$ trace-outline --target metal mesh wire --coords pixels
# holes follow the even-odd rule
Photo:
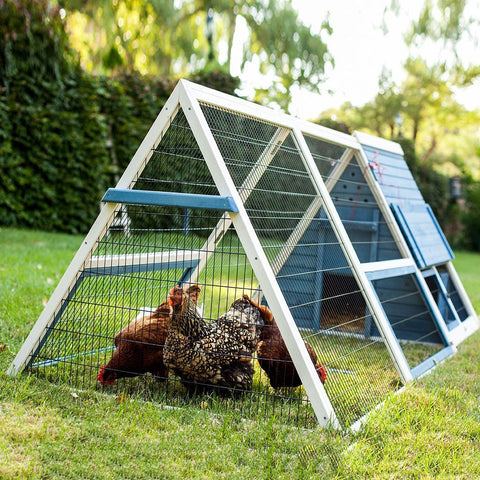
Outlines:
[[[312,427],[315,422],[314,414],[302,389],[296,389],[286,395],[276,393],[268,387],[268,380],[255,359],[252,385],[239,394],[226,396],[227,384],[214,389],[207,383],[196,382],[193,390],[188,382],[161,369],[144,371],[140,358],[157,352],[165,346],[165,335],[156,331],[153,340],[148,330],[152,310],[166,300],[170,289],[183,278],[188,279],[202,255],[207,257],[205,265],[194,280],[201,288],[199,307],[205,320],[215,321],[228,310],[233,301],[245,294],[253,296],[258,284],[236,233],[231,229],[225,228],[225,233],[214,250],[204,248],[208,233],[219,226],[219,212],[193,209],[191,213],[191,225],[202,224],[197,228],[192,227],[187,231],[174,225],[181,224],[182,211],[172,208],[163,208],[161,212],[148,206],[139,207],[127,206],[132,227],[127,231],[110,232],[103,237],[91,259],[80,273],[75,286],[64,301],[55,321],[50,327],[29,368],[33,371],[56,381],[61,380],[75,387],[100,389],[112,393],[129,393],[175,405],[191,402],[247,416],[261,417],[274,412],[283,421]],[[119,333],[129,328],[131,334],[125,342],[135,348],[135,359],[125,354],[123,361],[113,367],[116,376],[114,385],[102,385],[96,380],[103,364],[108,366],[119,346]],[[157,229],[152,225],[147,229],[133,227],[144,220],[145,215],[154,215],[162,226]],[[199,395],[191,397],[191,392],[199,390]],[[229,355],[224,354],[226,363]]]
[[[430,270],[431,274],[425,277],[426,282],[429,289],[445,322],[446,326],[450,329],[458,324],[457,318],[455,317],[454,310],[447,301],[449,298],[448,294],[445,289],[441,287],[440,283],[441,281],[443,285],[442,279],[439,280],[433,270]]]
[[[250,170],[262,170],[262,178],[255,183],[250,183],[244,203],[253,226],[273,269],[291,312],[306,341],[316,352],[318,361],[327,368],[326,390],[341,422],[347,425],[363,416],[382,400],[388,391],[394,391],[399,385],[398,377],[386,348],[379,335],[371,336],[372,322],[361,292],[322,207],[291,132],[284,132],[280,129],[260,129],[257,121],[246,118],[241,122],[236,121],[237,114],[204,105],[203,110],[215,138],[222,138],[218,143],[223,156],[228,156],[229,161],[227,165],[239,191],[245,191],[245,176],[235,174],[248,162]],[[310,138],[307,143],[314,148],[314,158],[323,176],[326,180],[344,152],[343,148]],[[254,136],[257,144],[261,140],[261,147],[254,154],[242,139]]]
[[[343,223],[361,263],[390,260],[402,258],[388,225],[365,179],[366,172],[354,158],[346,167],[340,178],[331,191],[331,197]]]
[[[436,268],[445,287],[447,296],[452,301],[459,318],[461,322],[467,319],[469,315],[466,307],[453,281],[452,280],[447,268],[445,265],[441,265]]]
[[[152,312],[167,299],[172,286],[198,284],[201,290],[197,315],[214,323],[244,294],[254,297],[260,287],[228,214],[214,210],[123,204],[117,208],[115,222],[101,234],[89,261],[85,263],[32,358],[28,368],[50,378],[61,379],[77,387],[137,394],[173,405],[194,402],[258,417],[276,416],[283,421],[306,425],[315,425],[315,416],[287,351],[281,349],[283,341],[275,327],[262,328],[262,347],[271,342],[271,349],[253,352],[251,382],[240,388],[191,380],[175,371],[169,373],[158,359],[163,352],[168,329],[161,321],[170,322],[169,314],[152,318]],[[285,128],[208,105],[200,105],[233,182],[241,198],[301,335],[312,349],[312,361],[327,370],[325,388],[341,424],[346,426],[362,417],[401,384],[393,362],[371,316],[363,296],[302,159],[293,134]],[[341,160],[346,149],[312,137],[305,138],[321,175],[327,183],[338,167],[343,169],[338,181],[330,186],[333,200],[361,261],[377,261],[400,257],[390,231],[365,181],[363,172],[354,158],[346,167]],[[179,110],[145,165],[131,184],[132,189],[218,195],[218,190],[183,112]],[[401,296],[394,297],[393,286],[385,279],[374,283],[386,312],[400,340],[405,326],[414,329],[418,321],[429,328],[433,325],[424,304],[406,318],[398,318],[398,304],[419,305],[418,288],[409,276]],[[415,365],[431,353],[431,347],[438,339],[431,329],[410,340],[408,362]],[[126,344],[135,354],[124,356],[126,362],[110,368],[115,375],[113,386],[96,380],[103,364],[108,366]],[[213,352],[225,365],[237,358],[233,354]],[[156,357],[155,367],[146,365],[148,356]]]
[[[179,110],[171,122],[159,144],[153,151],[148,163],[132,184],[131,188],[142,190],[147,190],[202,194],[218,195],[217,189],[183,111]]]
[[[377,280],[372,282],[384,310],[395,334],[401,345],[409,366],[413,368],[417,366],[445,347],[445,340],[442,336],[433,318],[432,314],[420,289],[414,275],[403,275],[395,277]]]
[[[338,166],[343,154],[348,150],[345,147],[329,143],[315,137],[308,135],[304,135],[304,137],[310,152],[314,160],[316,166],[324,181],[328,179],[334,170]]]

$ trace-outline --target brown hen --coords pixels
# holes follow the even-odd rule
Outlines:
[[[302,383],[276,322],[272,313],[266,306],[260,305],[259,308],[265,324],[261,332],[257,352],[258,362],[269,378],[271,386],[275,389],[286,387],[299,387]],[[305,346],[312,361],[315,366],[318,375],[323,384],[325,383],[327,372],[325,367],[318,363],[318,358],[313,348],[305,341]]]
[[[164,302],[151,314],[141,314],[137,317],[116,335],[114,342],[116,348],[109,362],[99,372],[97,379],[101,384],[113,384],[115,380],[124,377],[132,377],[144,374],[148,372],[154,375],[160,380],[165,380],[169,372],[163,362],[163,349],[168,331],[170,308],[168,302]]]

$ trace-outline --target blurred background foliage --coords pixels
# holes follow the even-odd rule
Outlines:
[[[95,0],[0,0],[0,224],[69,232],[86,232],[99,211],[99,202],[106,189],[116,182],[180,77],[232,94],[241,92],[241,77],[255,69],[263,79],[248,99],[288,111],[295,87],[323,94],[326,72],[334,68],[334,60],[327,46],[332,29],[326,16],[318,32],[303,24],[290,0]],[[361,107],[348,103],[320,114],[316,122],[348,133],[358,129],[400,142],[417,181],[454,246],[480,251],[480,148],[479,143],[480,113],[458,102],[455,94],[479,79],[480,65],[464,62],[462,50],[478,31],[479,22],[469,0],[425,0],[421,13],[403,36],[410,52],[404,66],[405,78],[401,83],[394,82],[391,72],[384,71],[379,79],[377,96]],[[388,12],[392,19],[402,9],[400,0],[391,0]],[[452,179],[461,178],[461,199],[452,190]],[[437,45],[438,56],[425,57],[426,45]],[[455,55],[443,55],[447,50]]]

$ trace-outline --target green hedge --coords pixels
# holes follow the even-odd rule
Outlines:
[[[114,185],[125,168],[173,89],[174,82],[168,79],[145,77],[137,73],[131,73],[112,78],[91,76],[80,70],[75,53],[70,48],[58,7],[52,7],[47,0],[6,0],[0,3],[0,225],[14,226],[75,233],[86,232],[98,214],[100,201],[107,188]],[[196,74],[196,81],[230,93],[238,86],[238,80],[220,70]]]
[[[105,121],[98,106],[89,100],[96,96],[90,80],[80,69],[70,48],[58,8],[51,7],[46,0],[8,0],[0,3],[0,113],[1,117],[0,180],[0,224],[72,232],[85,231],[98,211],[98,201],[106,179],[106,166],[108,162]]]
[[[68,88],[63,89],[61,101],[54,85],[44,85],[43,94],[51,101],[24,102],[25,95],[11,95],[2,99],[1,111],[7,117],[5,121],[6,128],[1,132],[6,136],[0,154],[0,182],[3,187],[0,191],[0,223],[4,224],[49,230],[76,232],[85,231],[98,212],[98,203],[106,186],[109,159],[107,147],[107,131],[105,117],[96,105],[86,100],[80,92],[85,91],[86,78],[70,78]]]
[[[0,97],[0,140],[0,186],[0,224],[75,233],[87,231],[97,214],[100,200],[108,187],[114,186],[128,164],[174,87],[174,82],[166,79],[147,77],[132,73],[115,78],[91,77],[80,72],[71,74],[59,94],[57,84],[44,84],[36,101],[25,101],[25,96],[31,96],[30,85],[14,83],[14,93]],[[228,75],[218,71],[209,85],[239,85]]]

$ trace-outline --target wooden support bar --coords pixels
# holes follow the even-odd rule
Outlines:
[[[175,192],[163,192],[143,190],[137,190],[109,188],[102,199],[103,202],[147,205],[164,206],[173,206],[187,208],[198,208],[218,210],[234,212],[238,212],[238,208],[232,197],[224,196],[179,193]]]

